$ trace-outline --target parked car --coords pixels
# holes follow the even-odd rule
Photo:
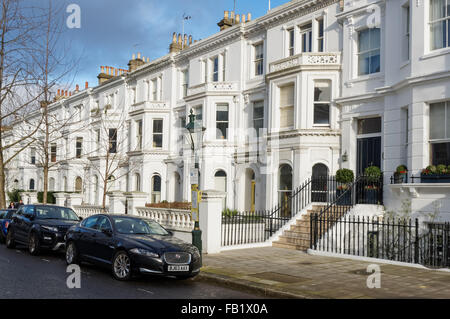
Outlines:
[[[199,272],[202,264],[200,253],[195,246],[178,239],[154,220],[140,218],[128,215],[115,215],[99,214],[88,217],[81,223],[70,228],[66,236],[66,264],[78,264],[84,261],[105,266],[110,268],[114,277],[119,280],[128,280],[135,274],[149,274],[167,276],[174,276],[179,279],[184,279],[196,276]]]
[[[6,239],[7,233],[7,229],[11,221],[12,217],[16,211],[16,209],[6,209],[4,210],[0,210],[0,243],[4,243]]]
[[[70,227],[80,222],[81,218],[79,218],[73,210],[69,208],[51,205],[22,205],[14,215],[9,225],[6,240],[6,246],[13,249],[17,243],[26,244],[31,255],[38,255],[42,249],[58,250],[65,248],[65,242],[64,237]]]

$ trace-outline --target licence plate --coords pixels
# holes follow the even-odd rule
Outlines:
[[[182,271],[189,271],[189,265],[169,265],[168,267],[168,271],[175,271],[173,272]]]

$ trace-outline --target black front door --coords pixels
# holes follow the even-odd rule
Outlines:
[[[381,137],[372,137],[368,138],[361,138],[357,139],[357,175],[363,175],[366,168],[370,166],[376,166],[381,168]]]

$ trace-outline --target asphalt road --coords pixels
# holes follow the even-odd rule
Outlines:
[[[202,281],[197,278],[181,281],[171,278],[140,277],[129,282],[120,282],[112,278],[109,270],[82,263],[81,270],[81,288],[69,289],[66,284],[67,277],[71,274],[66,272],[66,265],[63,253],[43,252],[39,257],[31,256],[25,248],[19,246],[15,249],[7,249],[5,245],[0,245],[0,298],[34,298],[57,299],[61,298],[70,299],[86,298],[91,299],[95,298],[146,299],[157,299],[161,298],[168,299],[242,299],[264,298],[263,296],[218,286]]]

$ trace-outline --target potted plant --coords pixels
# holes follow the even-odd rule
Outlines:
[[[430,165],[426,167],[428,168],[423,169],[421,173],[421,182],[424,183],[450,183],[450,166],[446,166],[446,165],[441,164],[436,166],[434,165]]]
[[[394,183],[396,184],[407,183],[407,167],[404,165],[400,165],[396,168],[396,172],[394,174]]]
[[[367,183],[364,187],[364,194],[365,202],[371,204],[377,204],[378,200],[377,199],[378,195],[379,185],[381,174],[381,169],[376,166],[370,166],[365,169],[365,175]]]
[[[337,187],[336,191],[337,203],[339,205],[351,205],[351,195],[350,184],[353,182],[354,178],[354,174],[352,170],[343,168],[344,169],[339,169],[336,173],[336,180],[339,184]]]

